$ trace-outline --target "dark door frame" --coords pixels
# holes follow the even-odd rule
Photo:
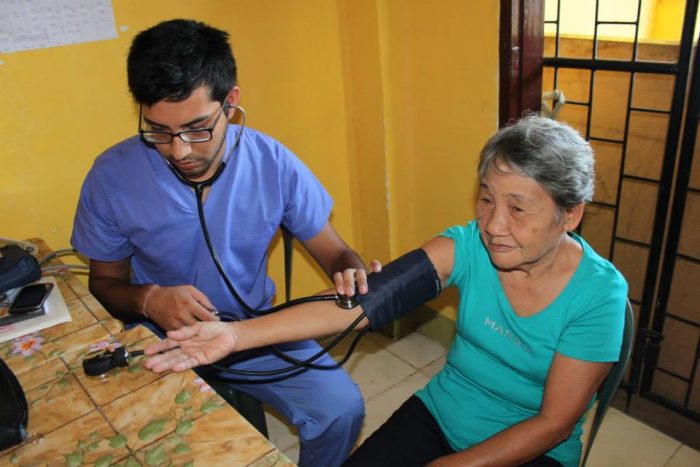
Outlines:
[[[499,96],[499,128],[511,121],[515,121],[527,111],[539,111],[541,107],[543,52],[544,48],[544,0],[501,0],[499,60],[500,83]]]

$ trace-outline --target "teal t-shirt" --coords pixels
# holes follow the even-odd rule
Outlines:
[[[426,405],[438,423],[452,448],[459,451],[478,443],[511,426],[538,413],[549,368],[555,352],[580,360],[603,362],[618,361],[621,344],[627,293],[626,281],[610,262],[602,258],[579,236],[572,234],[573,238],[582,245],[583,253],[579,266],[565,288],[553,302],[537,314],[527,317],[519,317],[510,306],[482,241],[475,221],[467,225],[449,228],[442,235],[453,240],[455,248],[454,266],[447,285],[456,285],[460,294],[457,331],[444,368],[417,395]],[[581,449],[580,440],[582,417],[569,438],[546,454],[567,466],[577,466]]]

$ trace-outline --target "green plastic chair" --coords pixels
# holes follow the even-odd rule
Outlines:
[[[620,384],[629,363],[631,354],[635,329],[634,322],[634,314],[629,300],[627,300],[625,315],[625,320],[621,350],[619,360],[613,366],[600,387],[598,391],[598,404],[595,410],[587,439],[583,448],[580,466],[584,467],[587,461],[594,441],[607,410]]]

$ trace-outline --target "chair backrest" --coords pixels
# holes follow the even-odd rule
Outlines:
[[[594,414],[587,440],[583,448],[580,466],[585,466],[588,457],[593,443],[606,412],[620,384],[629,362],[634,338],[634,317],[632,308],[629,299],[626,304],[622,345],[619,360],[612,367],[598,391],[598,404]]]

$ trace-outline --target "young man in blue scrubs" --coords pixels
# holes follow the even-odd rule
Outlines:
[[[143,323],[159,334],[201,321],[217,320],[216,310],[226,311],[246,320],[241,304],[231,295],[205,244],[192,184],[216,179],[202,189],[203,211],[212,243],[225,271],[242,299],[256,310],[270,307],[276,288],[267,274],[268,247],[280,224],[285,226],[333,280],[339,293],[353,295],[367,290],[365,265],[337,234],[328,221],[333,202],[328,193],[304,164],[279,142],[252,129],[227,123],[237,110],[241,92],[236,82],[236,65],[226,33],[194,20],[171,20],[136,35],[128,56],[129,89],[140,107],[139,134],[113,146],[97,158],[84,182],[75,219],[71,244],[90,259],[89,289],[112,315],[128,324]],[[300,466],[338,466],[353,448],[365,411],[358,387],[342,369],[328,370],[309,369],[261,383],[248,384],[254,377],[236,376],[231,385],[274,407],[298,428],[301,442]],[[289,365],[266,349],[239,356],[227,363],[238,370],[271,370]],[[277,346],[288,355],[303,361],[321,349],[311,340]],[[329,365],[335,363],[326,355],[315,363]]]

